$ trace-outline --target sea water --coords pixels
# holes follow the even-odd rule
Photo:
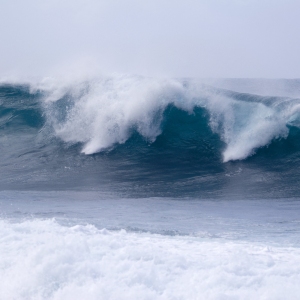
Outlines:
[[[77,82],[57,82],[49,79],[36,83],[18,83],[2,82],[0,89],[0,135],[1,165],[0,186],[0,299],[298,299],[300,290],[300,216],[299,185],[300,145],[299,140],[300,80],[239,80],[199,81],[188,79],[158,79],[128,76],[121,76]]]

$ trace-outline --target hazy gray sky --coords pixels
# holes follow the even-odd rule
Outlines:
[[[20,74],[25,75],[49,75],[67,70],[75,72],[85,72],[89,69],[105,74],[114,72],[137,74],[149,76],[192,77],[268,77],[300,78],[300,41],[299,37],[300,23],[300,0],[148,0],[14,0],[0,0],[0,75]]]

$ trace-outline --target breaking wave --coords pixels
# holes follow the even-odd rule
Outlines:
[[[2,182],[16,182],[16,173],[12,174],[12,170],[19,171],[18,177],[25,185],[33,178],[46,182],[59,178],[66,170],[73,169],[72,177],[80,178],[79,171],[85,174],[86,178],[93,178],[93,175],[108,172],[116,176],[129,174],[133,180],[158,176],[162,178],[170,176],[189,178],[205,174],[220,174],[231,176],[250,163],[272,166],[276,159],[277,166],[298,166],[300,128],[300,99],[294,97],[262,96],[218,88],[191,80],[161,79],[127,76],[120,76],[79,82],[61,83],[49,79],[35,84],[2,84],[0,88],[0,139],[2,155],[2,167],[8,171]],[[227,171],[234,161],[237,169]]]

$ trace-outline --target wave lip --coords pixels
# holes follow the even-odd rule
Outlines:
[[[48,116],[52,123],[57,136],[67,142],[75,143],[79,142],[84,144],[82,152],[86,154],[92,154],[111,147],[116,144],[121,144],[128,140],[133,130],[135,130],[148,141],[153,142],[161,132],[161,125],[163,117],[163,113],[167,105],[183,97],[183,87],[179,82],[173,81],[160,81],[152,79],[146,80],[138,78],[130,78],[127,77],[119,79],[104,79],[96,82],[88,83],[87,93],[82,93],[76,89],[74,98],[74,89],[68,97],[72,97],[72,102],[66,113],[66,117],[63,121],[58,119],[53,119],[53,110],[57,109],[56,103],[47,107]],[[56,102],[60,102],[62,98],[56,100]]]
[[[196,108],[204,108],[209,116],[208,124],[213,132],[217,133],[226,146],[222,151],[223,162],[244,159],[254,154],[258,148],[269,145],[274,139],[287,138],[289,131],[288,125],[297,126],[299,117],[299,100],[295,99],[279,97],[270,97],[238,93],[215,88],[197,83],[191,80],[161,80],[149,78],[124,76],[125,77],[105,78],[84,83],[78,86],[65,88],[63,94],[55,89],[44,98],[44,108],[48,122],[53,128],[56,136],[68,143],[83,143],[82,154],[93,154],[113,147],[118,144],[123,144],[132,136],[133,132],[138,132],[146,141],[153,143],[164,130],[165,118],[164,113],[170,105],[193,115]]]

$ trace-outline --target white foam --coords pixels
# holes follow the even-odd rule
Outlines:
[[[125,142],[130,136],[133,129],[137,130],[147,141],[152,142],[160,135],[164,109],[171,104],[190,113],[198,106],[206,108],[210,115],[210,125],[213,131],[218,133],[227,146],[222,154],[224,162],[232,160],[243,159],[253,154],[257,148],[268,145],[274,138],[286,138],[288,134],[287,124],[299,113],[299,103],[292,103],[278,110],[278,105],[285,103],[286,98],[271,105],[255,102],[236,100],[194,81],[190,81],[187,87],[181,80],[147,78],[134,76],[115,76],[85,81],[83,82],[78,81],[64,82],[57,84],[53,81],[46,80],[38,87],[48,93],[45,99],[45,109],[48,121],[54,129],[56,136],[67,142],[75,143],[79,142],[84,144],[82,152],[86,154],[92,154]],[[52,105],[65,95],[71,97],[73,102],[66,112],[67,116],[63,121],[56,117],[56,113]]]
[[[74,98],[74,105],[68,112],[68,116],[66,121],[62,123],[56,120],[52,120],[57,136],[68,142],[81,142],[85,144],[83,148],[82,152],[86,154],[91,154],[110,147],[117,143],[123,143],[130,137],[130,130],[135,129],[146,139],[152,142],[161,133],[160,126],[162,119],[162,114],[165,107],[177,99],[181,95],[183,90],[182,86],[179,82],[170,80],[165,81],[152,79],[145,79],[138,77],[130,77],[125,76],[118,78],[107,78],[98,80],[94,82],[89,82],[87,92],[82,95],[82,86],[72,87],[71,92]],[[58,93],[55,89],[56,94],[51,93],[47,98],[47,102],[52,102],[60,98],[64,91],[61,87]],[[47,114],[51,120],[51,114]]]
[[[286,138],[288,134],[288,129],[286,125],[287,121],[287,117],[272,107],[266,106],[260,103],[253,103],[234,100],[224,96],[216,95],[212,95],[208,104],[209,109],[211,112],[211,117],[210,124],[213,130],[219,134],[227,146],[223,153],[223,161],[226,162],[232,160],[244,159],[253,154],[257,148],[268,145],[274,138]]]
[[[128,299],[297,299],[300,292],[300,249],[296,248],[255,244],[249,242],[206,239],[196,237],[164,236],[147,233],[131,233],[123,230],[115,231],[99,230],[90,225],[83,226],[63,227],[53,220],[35,220],[16,223],[1,220],[0,245],[0,299],[7,299]]]

